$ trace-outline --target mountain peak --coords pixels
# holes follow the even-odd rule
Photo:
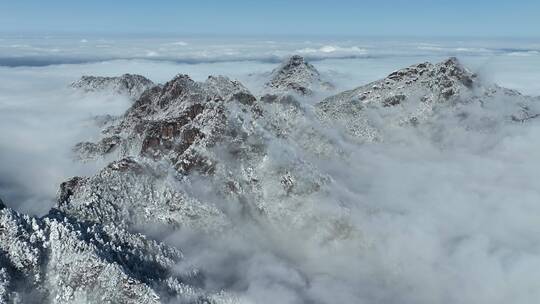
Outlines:
[[[438,72],[441,74],[445,74],[451,77],[457,78],[462,84],[469,88],[473,87],[474,80],[477,76],[469,70],[463,66],[459,60],[455,57],[451,57],[446,60],[438,64],[439,67]]]
[[[125,95],[133,99],[138,99],[143,92],[156,85],[150,80],[143,76],[135,74],[123,74],[123,75],[114,77],[92,76],[87,75],[83,76],[78,80],[72,83],[71,87],[78,89],[81,89],[86,92],[91,92],[110,91],[116,94]]]
[[[272,71],[270,80],[266,85],[267,90],[279,93],[294,93],[302,95],[311,95],[314,89],[332,87],[327,83],[322,81],[321,76],[318,70],[301,56],[297,55],[293,55],[285,60],[280,66]]]
[[[321,117],[332,120],[340,121],[351,135],[370,141],[379,140],[381,135],[379,127],[372,127],[378,123],[374,123],[364,109],[369,108],[378,108],[394,121],[400,124],[408,124],[415,125],[433,119],[433,113],[437,112],[441,107],[451,108],[458,104],[464,104],[476,101],[487,102],[493,100],[493,96],[504,96],[510,94],[507,90],[481,82],[474,73],[462,65],[456,57],[451,57],[438,63],[423,62],[393,72],[385,78],[326,98],[316,106]],[[509,114],[513,120],[523,121],[535,116],[534,111],[523,110],[517,114],[513,113]],[[530,99],[518,97],[524,102],[530,102]]]
[[[303,57],[299,55],[293,55],[287,59],[285,63],[286,63],[286,65],[294,66],[298,66],[302,65],[311,66],[311,65],[307,63]]]

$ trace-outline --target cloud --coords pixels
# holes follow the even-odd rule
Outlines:
[[[508,53],[508,56],[538,56],[540,55],[540,51],[528,50],[524,50],[526,51],[520,51],[512,52]]]
[[[463,105],[456,111],[441,109],[434,123],[414,129],[388,128],[384,142],[359,145],[345,139],[339,131],[321,126],[310,114],[296,132],[300,134],[310,126],[329,136],[346,152],[347,158],[320,159],[294,143],[286,145],[280,138],[269,138],[268,147],[276,162],[264,164],[271,170],[300,158],[307,160],[330,181],[319,193],[305,197],[298,203],[305,208],[289,214],[280,226],[261,217],[244,218],[233,208],[228,214],[235,224],[234,229],[214,235],[185,230],[159,237],[183,250],[185,260],[176,266],[178,271],[196,268],[202,272],[200,287],[212,292],[225,291],[243,303],[526,303],[539,298],[540,262],[538,167],[540,123],[514,124],[504,122],[500,114],[508,100],[498,100],[482,109],[475,104]],[[126,73],[140,73],[157,82],[167,81],[178,73],[186,73],[201,81],[211,74],[223,74],[240,80],[256,93],[261,89],[265,73],[276,66],[268,58],[278,59],[298,49],[320,59],[313,64],[344,89],[373,81],[400,67],[426,60],[436,61],[441,55],[401,44],[408,51],[387,57],[337,58],[365,51],[347,42],[303,44],[279,42],[258,46],[237,41],[226,50],[208,43],[207,62],[190,53],[182,53],[183,58],[192,58],[197,64],[170,61],[120,60],[39,67],[0,68],[0,195],[5,203],[21,211],[42,215],[52,205],[59,183],[72,175],[90,175],[105,164],[77,164],[70,159],[70,149],[77,141],[95,138],[100,130],[90,120],[94,115],[121,114],[130,104],[130,100],[107,94],[80,94],[65,87],[83,74],[111,76]],[[481,57],[465,54],[464,60],[482,75],[494,75],[490,80],[540,96],[536,56],[509,56]],[[109,56],[116,57],[123,47],[128,55],[145,54],[141,48],[132,53],[128,47],[112,43]],[[67,46],[54,46],[64,51],[62,60],[75,60],[72,54]],[[214,197],[223,206],[236,206],[240,202]],[[384,53],[382,46],[366,45],[367,52]],[[318,97],[304,104],[309,114]],[[231,58],[255,58],[261,60],[230,62]],[[384,113],[370,112],[375,119],[384,119]],[[263,185],[269,194],[275,188],[269,184]],[[2,49],[5,56],[14,54]],[[206,187],[194,182],[193,187]]]
[[[0,69],[1,84],[0,109],[0,150],[0,181],[1,195],[8,205],[22,211],[34,214],[43,214],[52,206],[59,183],[71,176],[92,174],[99,164],[80,164],[72,161],[71,148],[78,141],[96,136],[100,128],[91,120],[95,115],[112,114],[120,114],[130,104],[126,98],[110,95],[84,95],[69,89],[67,85],[78,77],[61,68],[56,68],[47,72],[32,70]]]
[[[296,50],[295,52],[308,58],[313,60],[314,59],[342,58],[351,58],[364,57],[369,54],[367,49],[366,49],[355,46],[347,47],[343,47],[332,45],[325,45],[318,48],[305,48]]]
[[[182,41],[179,41],[171,43],[171,45],[180,46],[185,46],[189,45],[189,43]]]
[[[325,54],[331,53],[335,53],[356,54],[366,54],[367,50],[355,46],[351,47],[345,47],[345,48],[337,46],[330,45],[326,45],[316,49],[312,48],[308,48],[297,50],[298,53],[303,54],[312,54],[327,53]]]
[[[332,182],[324,186],[320,195],[303,197],[297,212],[283,213],[277,226],[253,214],[251,219],[230,214],[236,229],[211,236],[182,231],[169,236],[166,240],[184,249],[185,259],[177,268],[182,271],[197,267],[204,275],[204,287],[211,291],[226,290],[247,303],[496,303],[511,299],[516,303],[526,303],[540,295],[535,287],[539,279],[540,263],[539,237],[535,233],[540,227],[537,218],[540,212],[537,184],[540,146],[535,139],[540,135],[540,122],[535,121],[529,124],[511,124],[501,119],[504,107],[496,104],[502,100],[482,110],[476,104],[463,105],[459,110],[441,109],[437,120],[418,129],[391,129],[383,142],[359,145],[334,138],[334,142],[341,142],[349,157],[316,160],[300,147],[284,147],[277,138],[272,152],[280,155],[274,165],[270,157],[268,168],[285,164],[297,157],[314,160],[317,170],[330,177]],[[271,185],[260,185],[265,189],[272,190]],[[228,201],[225,205],[234,205],[238,202]],[[307,125],[318,125],[315,120]],[[285,198],[285,204],[294,204]]]

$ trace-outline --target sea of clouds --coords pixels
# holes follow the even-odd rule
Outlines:
[[[226,290],[245,303],[531,303],[540,298],[540,143],[540,122],[534,120],[525,124],[492,123],[487,117],[497,117],[499,111],[496,105],[484,113],[470,104],[463,109],[469,113],[467,126],[442,115],[440,121],[419,132],[397,130],[381,142],[361,145],[347,142],[335,135],[350,157],[346,159],[313,161],[332,181],[325,196],[309,198],[322,217],[335,215],[338,205],[347,223],[336,227],[341,237],[322,243],[302,230],[297,231],[239,220],[242,233],[226,233],[217,237],[193,232],[176,233],[161,237],[184,251],[185,262],[177,265],[179,272],[196,266],[205,274],[204,287],[211,291]],[[52,206],[59,183],[74,175],[90,176],[107,162],[81,164],[73,159],[71,148],[79,141],[95,138],[99,131],[92,118],[99,115],[119,115],[129,107],[131,100],[112,94],[83,94],[68,88],[69,84],[83,75],[115,76],[125,73],[138,73],[162,84],[178,73],[189,74],[194,80],[203,80],[209,75],[225,75],[239,80],[255,93],[259,92],[268,74],[280,60],[291,54],[302,54],[342,91],[382,78],[394,70],[419,62],[441,60],[448,56],[457,56],[483,79],[534,96],[540,95],[540,43],[533,41],[493,41],[354,39],[241,39],[86,37],[7,37],[0,38],[0,196],[7,205],[19,211],[42,215]],[[306,111],[319,100],[305,100]],[[293,150],[294,154],[301,155],[303,150]]]

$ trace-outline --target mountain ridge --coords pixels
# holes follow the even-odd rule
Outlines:
[[[293,56],[277,69],[265,90],[278,98],[257,97],[238,81],[222,76],[210,76],[205,82],[198,82],[181,73],[161,86],[152,85],[141,93],[125,114],[107,123],[98,141],[78,143],[74,149],[83,161],[92,161],[107,156],[113,159],[93,176],[72,178],[61,184],[56,205],[45,217],[38,218],[18,213],[0,203],[0,297],[4,302],[38,301],[56,303],[90,302],[153,303],[172,301],[191,303],[238,303],[234,291],[206,289],[205,279],[212,274],[203,270],[178,271],[178,265],[184,262],[182,251],[163,238],[155,240],[138,232],[151,227],[163,230],[166,235],[181,231],[195,231],[205,236],[244,235],[248,233],[240,220],[250,223],[252,229],[284,230],[287,236],[297,234],[318,244],[332,244],[361,234],[348,214],[347,197],[335,196],[336,182],[322,166],[338,158],[349,162],[352,145],[384,141],[395,132],[402,129],[438,133],[437,122],[442,118],[454,118],[468,130],[487,129],[500,124],[524,123],[539,116],[538,100],[498,86],[488,85],[453,57],[438,63],[421,63],[393,72],[383,79],[325,98],[312,108],[301,102],[303,98],[325,89],[315,68],[298,56]],[[256,235],[269,244],[277,240]],[[475,112],[466,108],[473,103]]]
[[[137,99],[141,96],[143,92],[155,86],[153,82],[144,76],[133,74],[125,74],[115,77],[91,76],[83,76],[78,80],[70,84],[71,87],[86,92],[101,92],[108,91],[117,94],[127,96],[132,99]]]

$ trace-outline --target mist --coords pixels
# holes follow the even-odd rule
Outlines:
[[[234,229],[209,236],[191,232],[176,232],[164,238],[167,242],[184,249],[186,260],[177,267],[179,272],[195,267],[204,274],[204,288],[213,291],[227,290],[245,303],[504,303],[528,303],[539,296],[540,239],[535,232],[540,226],[537,220],[540,213],[537,169],[540,163],[536,156],[540,146],[535,139],[540,135],[540,123],[510,124],[501,120],[495,124],[485,118],[500,114],[497,106],[493,112],[479,112],[472,103],[461,110],[471,114],[469,122],[443,118],[422,130],[392,130],[383,142],[359,145],[341,141],[348,157],[317,160],[299,147],[282,147],[276,143],[281,163],[293,162],[298,157],[316,162],[318,170],[331,180],[317,195],[307,195],[300,204],[302,212],[281,213],[278,223],[253,214],[247,217],[237,213],[228,213],[235,225]],[[281,165],[270,163],[268,169]]]
[[[294,132],[299,136],[311,128],[328,137],[341,152],[339,157],[323,157],[309,151],[299,144],[286,145],[278,136],[267,136],[264,140],[272,159],[262,165],[268,172],[302,161],[309,164],[292,173],[321,179],[321,190],[304,196],[300,201],[282,199],[274,184],[264,184],[263,189],[277,206],[280,218],[243,212],[237,208],[242,203],[213,195],[212,184],[205,184],[193,177],[184,190],[203,195],[226,213],[233,227],[211,233],[187,229],[157,232],[146,226],[148,234],[182,250],[185,259],[173,269],[181,273],[194,268],[202,274],[197,285],[212,294],[218,302],[269,303],[529,303],[540,298],[540,190],[538,182],[540,163],[540,120],[514,124],[505,117],[509,100],[498,100],[482,109],[475,103],[461,105],[456,109],[441,109],[432,123],[416,128],[384,127],[384,141],[360,143],[349,138],[338,128],[330,129],[315,118],[313,105],[324,97],[318,95],[301,103],[307,119]],[[97,138],[101,129],[94,118],[101,115],[121,115],[133,102],[126,97],[104,93],[83,93],[69,88],[69,84],[83,75],[113,76],[128,73],[139,73],[161,84],[179,73],[188,74],[195,80],[203,80],[209,75],[224,75],[239,80],[255,94],[260,94],[266,76],[280,58],[294,51],[307,55],[325,78],[333,80],[337,92],[374,81],[397,69],[419,62],[439,60],[458,52],[461,60],[487,82],[518,90],[527,95],[540,95],[540,56],[528,42],[526,50],[502,51],[492,43],[466,48],[458,42],[399,42],[399,51],[389,55],[385,44],[331,41],[307,42],[266,42],[263,47],[241,41],[213,45],[209,54],[192,62],[175,61],[174,51],[187,48],[195,54],[202,48],[195,40],[177,39],[163,41],[162,49],[148,50],[144,57],[159,57],[154,60],[138,56],[144,42],[136,41],[137,48],[116,45],[107,58],[92,58],[97,62],[69,63],[73,58],[88,59],[90,51],[72,51],[93,40],[85,38],[72,44],[56,46],[66,62],[41,66],[0,67],[0,197],[10,207],[25,213],[44,215],[54,204],[59,184],[71,176],[90,176],[107,164],[107,160],[82,163],[73,158],[72,148],[76,143]],[[394,115],[376,112],[368,114],[378,121],[385,122]],[[123,48],[130,51],[126,59],[116,57]],[[237,50],[247,48],[248,57]]]

